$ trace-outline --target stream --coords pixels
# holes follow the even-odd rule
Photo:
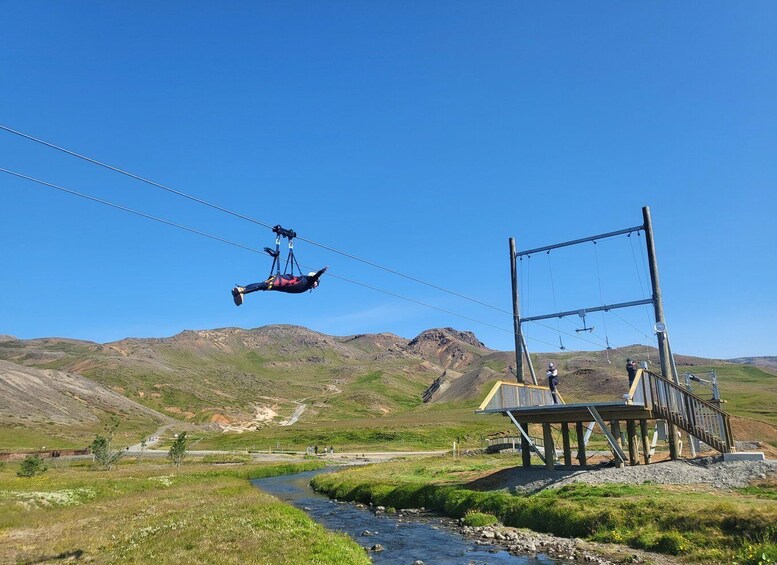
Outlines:
[[[437,516],[397,515],[376,514],[366,508],[359,508],[353,504],[333,501],[326,496],[313,491],[309,484],[312,477],[329,469],[253,480],[252,484],[262,490],[303,510],[312,518],[328,529],[345,533],[366,549],[380,543],[384,551],[369,552],[375,564],[394,564],[411,565],[417,560],[423,561],[424,565],[477,564],[498,564],[559,563],[543,554],[536,557],[515,556],[495,546],[485,545],[481,546],[459,534],[454,528],[450,519]]]

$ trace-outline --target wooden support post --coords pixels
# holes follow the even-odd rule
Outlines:
[[[612,420],[610,423],[610,428],[611,432],[615,439],[618,445],[622,448],[622,443],[620,423],[618,420]]]
[[[646,465],[650,463],[650,451],[651,449],[648,434],[648,427],[646,419],[640,419],[640,432],[642,440],[642,445],[643,455],[644,461]]]
[[[543,431],[543,437],[546,468],[549,470],[553,470],[555,461],[555,449],[553,441],[552,430],[549,423],[542,423]]]
[[[622,449],[622,440],[621,433],[620,422],[616,420],[612,420],[610,423],[610,427],[612,435],[613,435],[618,446]],[[620,461],[616,463],[616,467],[620,468],[624,466],[624,462]]]
[[[529,442],[522,433],[521,440],[522,466],[527,468],[531,467],[531,450]],[[527,436],[529,433],[529,428],[527,422],[521,422],[520,426]]]
[[[629,457],[630,465],[634,466],[638,464],[638,452],[637,448],[638,444],[638,438],[636,428],[636,422],[633,420],[627,420],[627,432],[629,452]]]
[[[666,419],[667,429],[667,439],[669,444],[670,458],[672,460],[678,460],[679,456],[677,442],[677,431],[674,424],[670,421]]]
[[[523,364],[522,331],[520,318],[519,297],[515,238],[509,238],[509,247],[511,266],[512,299],[513,311],[513,317],[516,371],[516,378],[519,383],[524,383],[523,368]],[[526,466],[525,460],[523,465]]]
[[[576,422],[576,432],[577,438],[578,454],[577,458],[580,466],[584,468],[586,467],[586,451],[583,422]]]
[[[570,442],[569,431],[569,427],[567,422],[563,422],[561,426],[562,437],[564,458],[564,465],[569,469],[572,465],[572,456]]]

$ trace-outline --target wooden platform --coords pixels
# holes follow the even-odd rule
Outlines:
[[[659,375],[640,368],[628,392],[617,401],[566,404],[558,392],[552,393],[549,388],[521,383],[497,382],[476,412],[480,414],[500,413],[509,418],[521,434],[521,449],[524,466],[529,466],[532,452],[541,458],[550,470],[554,467],[556,457],[551,424],[561,425],[564,461],[565,466],[571,466],[573,456],[570,436],[574,433],[577,437],[576,458],[583,467],[586,463],[586,442],[594,426],[598,425],[605,437],[619,465],[627,464],[637,465],[640,449],[645,463],[650,463],[651,447],[648,438],[648,421],[661,419],[667,421],[667,438],[672,459],[678,458],[678,438],[677,427],[723,453],[733,452],[733,441],[728,414],[682,387]],[[543,430],[543,455],[529,436],[530,424],[540,424]],[[584,434],[584,425],[588,421],[589,431]],[[624,441],[622,431],[624,427],[626,432]],[[623,449],[627,445],[628,455]],[[569,429],[574,424],[574,432]]]
[[[557,404],[522,407],[504,407],[491,409],[477,410],[478,414],[501,413],[506,416],[508,411],[512,413],[515,418],[523,422],[530,423],[567,423],[588,422],[592,419],[590,407],[594,407],[605,420],[634,420],[645,419],[650,420],[655,418],[651,410],[642,405],[628,404],[624,401],[616,402],[601,402],[566,404]]]

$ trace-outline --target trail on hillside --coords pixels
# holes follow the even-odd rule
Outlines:
[[[306,404],[300,402],[296,409],[289,418],[279,423],[280,426],[288,426],[292,425],[297,422],[306,409]]]
[[[176,424],[178,422],[167,424],[162,426],[147,438],[146,446],[145,446],[144,450],[148,450],[155,444],[159,441],[163,433],[168,429]],[[141,444],[137,442],[137,444],[129,446],[126,450],[133,451],[141,451]]]

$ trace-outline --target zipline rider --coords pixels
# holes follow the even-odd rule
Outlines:
[[[283,228],[279,225],[275,225],[272,230],[276,235],[276,249],[265,247],[264,251],[274,258],[269,276],[265,281],[244,286],[236,285],[231,292],[235,303],[238,307],[243,303],[245,294],[260,291],[276,291],[296,294],[312,290],[318,286],[320,277],[324,274],[328,267],[303,275],[294,255],[293,246],[293,240],[297,235],[294,230]],[[283,273],[281,273],[280,262],[280,243],[282,236],[289,240],[289,249]],[[295,265],[300,275],[294,274]]]

